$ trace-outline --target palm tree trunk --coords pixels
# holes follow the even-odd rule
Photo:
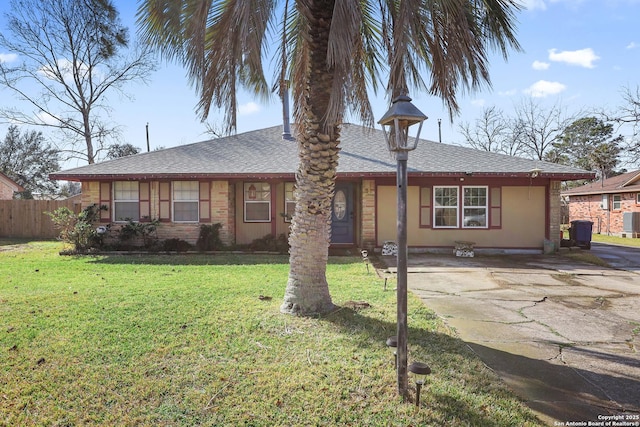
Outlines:
[[[296,207],[289,236],[290,252],[290,272],[281,311],[289,314],[306,315],[326,313],[334,309],[326,278],[326,270],[331,233],[331,214],[338,160],[339,128],[337,123],[325,123],[333,80],[333,73],[327,65],[327,46],[334,0],[316,0],[300,7],[309,23],[309,68],[306,73],[304,105],[298,107],[302,114],[298,115],[297,137],[300,162],[296,176]]]

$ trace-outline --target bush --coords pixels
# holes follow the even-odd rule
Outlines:
[[[163,242],[163,250],[167,252],[186,252],[193,248],[191,244],[181,239],[175,238],[171,238],[173,239],[168,239]]]
[[[74,246],[74,250],[78,252],[84,252],[92,248],[98,248],[103,246],[103,241],[104,235],[109,228],[109,225],[96,228],[93,224],[99,220],[99,214],[101,210],[108,210],[105,205],[98,206],[96,203],[85,208],[78,215],[65,206],[57,209],[53,212],[45,212],[50,216],[55,227],[60,230],[59,239]]]
[[[160,221],[156,219],[149,222],[138,222],[128,219],[126,224],[121,227],[118,232],[118,239],[123,243],[130,242],[130,241],[139,237],[142,239],[143,246],[148,249],[152,248],[157,242],[157,238],[156,231]]]
[[[287,236],[284,233],[277,236],[277,237],[272,234],[269,234],[261,238],[254,240],[250,245],[250,249],[254,251],[265,251],[283,253],[288,253],[289,247]]]
[[[196,246],[199,251],[211,251],[221,249],[224,247],[219,235],[219,232],[222,227],[221,223],[211,224],[212,225],[203,224],[200,226],[200,230],[198,239],[196,243]]]

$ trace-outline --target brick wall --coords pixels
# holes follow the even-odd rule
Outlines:
[[[221,223],[220,237],[223,243],[228,245],[235,243],[235,231],[234,216],[235,204],[233,186],[226,181],[212,181],[210,186],[211,214],[211,223]],[[163,222],[159,226],[157,232],[158,238],[162,240],[176,238],[195,244],[199,235],[199,223],[180,224]],[[82,207],[100,203],[100,183],[96,181],[82,183]],[[150,186],[150,210],[152,218],[159,218],[159,181],[151,181]],[[119,226],[115,224],[112,228],[113,232],[117,231]]]
[[[235,240],[233,234],[234,227],[230,220],[234,217],[231,215],[232,207],[230,202],[233,195],[233,191],[228,181],[213,181],[211,184],[211,222],[223,224],[220,233],[220,237],[223,243],[227,245],[234,243]]]
[[[593,229],[593,233],[610,234],[617,235],[623,233],[623,212],[640,212],[640,205],[636,204],[636,193],[621,193],[621,210],[607,210],[601,208],[602,195],[571,196],[569,202],[569,220],[588,220],[594,222]],[[609,195],[611,208],[613,205],[613,195]]]
[[[0,200],[12,200],[13,198],[13,189],[8,186],[1,181],[0,182]]]
[[[363,248],[373,249],[376,243],[375,228],[376,217],[375,216],[376,212],[375,207],[375,180],[362,180],[362,234],[361,239]]]
[[[549,231],[549,237],[552,242],[554,242],[556,248],[560,247],[561,236],[560,235],[562,214],[561,209],[561,198],[560,193],[561,189],[561,185],[560,181],[551,181],[549,189],[549,208],[550,212]]]

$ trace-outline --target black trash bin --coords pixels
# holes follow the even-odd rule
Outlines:
[[[571,221],[570,236],[570,240],[576,245],[582,248],[587,249],[591,249],[592,230],[593,222],[586,220],[575,220]]]

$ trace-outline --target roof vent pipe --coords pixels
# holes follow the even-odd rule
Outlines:
[[[292,140],[294,139],[291,134],[291,130],[289,116],[289,94],[288,87],[289,81],[285,80],[282,88],[281,89],[282,97],[283,119],[283,125],[282,140]]]

